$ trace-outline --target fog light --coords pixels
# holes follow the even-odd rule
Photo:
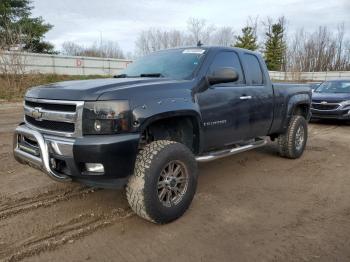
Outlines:
[[[94,128],[96,132],[100,132],[101,130],[101,122],[99,120],[95,120],[94,124]]]
[[[50,162],[51,166],[52,169],[56,169],[57,167],[56,160],[54,158],[50,158]]]
[[[104,168],[103,164],[97,163],[86,163],[85,166],[87,171],[91,172],[100,173],[104,173]]]

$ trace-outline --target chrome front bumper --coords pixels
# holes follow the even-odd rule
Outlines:
[[[22,124],[15,129],[13,144],[13,151],[15,159],[19,162],[24,164],[28,164],[33,167],[43,171],[51,178],[57,181],[63,182],[67,182],[73,180],[68,176],[57,172],[52,168],[52,164],[50,161],[50,152],[61,155],[69,156],[73,154],[73,140],[61,139],[57,137],[44,136],[37,131],[29,128],[26,125]]]

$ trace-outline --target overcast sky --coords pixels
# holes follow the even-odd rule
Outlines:
[[[211,24],[218,26],[232,26],[238,34],[240,27],[244,26],[249,16],[263,18],[269,16],[276,18],[283,15],[287,18],[289,32],[303,27],[307,30],[313,30],[322,25],[327,25],[334,31],[339,23],[345,22],[347,36],[350,36],[350,0],[244,0],[240,1],[228,0],[174,0],[170,1],[160,0],[140,0],[136,1],[106,0],[33,0],[34,8],[33,15],[42,17],[55,27],[47,34],[46,39],[51,42],[59,49],[64,41],[73,41],[79,44],[88,45],[99,40],[101,33],[103,40],[117,41],[125,52],[134,52],[134,40],[142,30],[152,27],[186,29],[186,23],[189,17],[204,18]]]

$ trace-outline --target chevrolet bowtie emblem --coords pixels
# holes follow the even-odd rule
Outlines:
[[[43,114],[41,111],[43,109],[39,107],[37,107],[31,112],[31,116],[35,119],[39,121],[40,121]]]

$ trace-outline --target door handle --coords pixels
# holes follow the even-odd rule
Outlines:
[[[243,100],[247,100],[252,99],[252,96],[241,96],[240,99]]]

